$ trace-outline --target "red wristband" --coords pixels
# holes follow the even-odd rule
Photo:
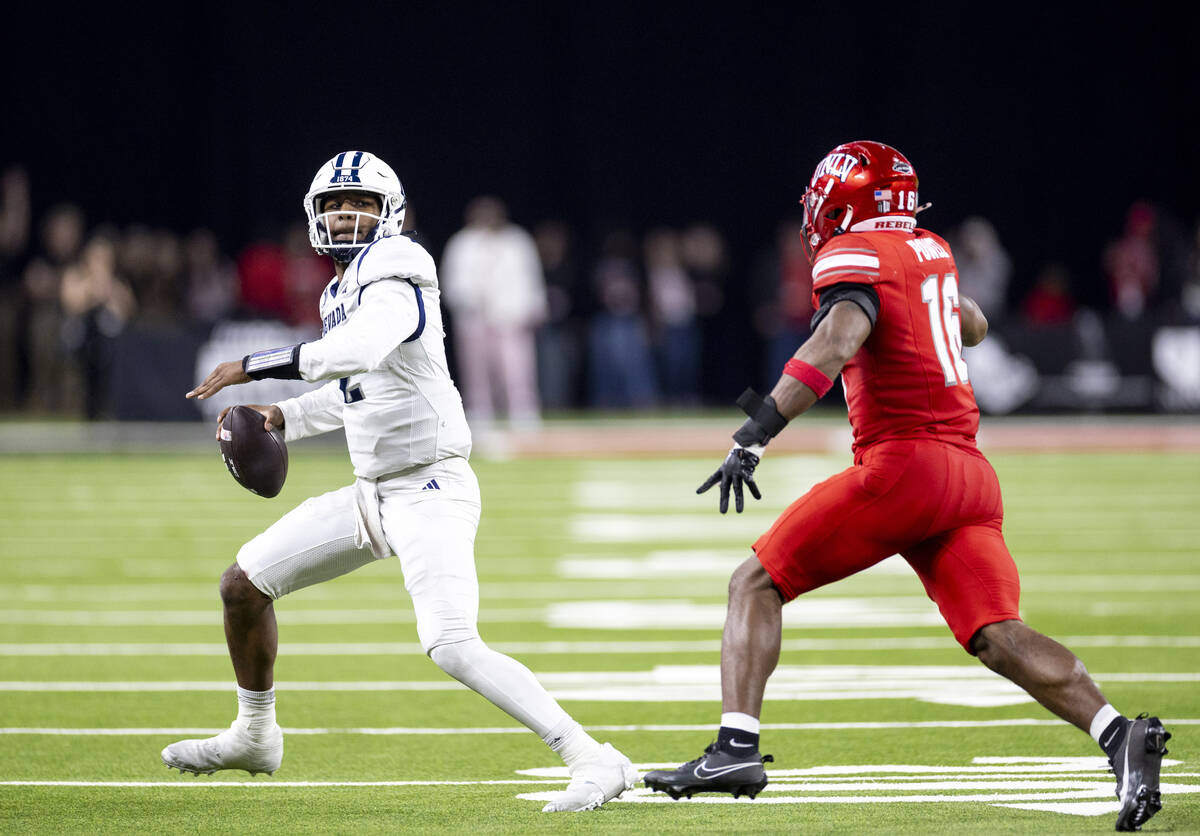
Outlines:
[[[793,358],[788,361],[783,369],[783,373],[796,379],[814,391],[818,398],[822,397],[831,389],[833,382],[815,366]]]

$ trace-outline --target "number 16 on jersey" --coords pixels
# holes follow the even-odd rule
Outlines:
[[[926,305],[928,310],[932,339],[937,357],[943,373],[946,387],[969,382],[967,366],[961,355],[963,348],[959,312],[959,300],[956,276],[952,273],[941,275],[928,275],[921,285],[922,300]]]

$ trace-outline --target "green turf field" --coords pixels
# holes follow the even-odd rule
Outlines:
[[[480,831],[1022,833],[1109,832],[1116,812],[1112,781],[1095,745],[970,659],[953,642],[914,576],[892,562],[788,606],[782,662],[767,692],[762,750],[775,756],[769,787],[754,802],[718,797],[672,802],[641,787],[595,813],[542,815],[542,795],[566,784],[558,760],[538,739],[478,697],[447,679],[420,651],[397,561],[385,561],[278,603],[281,649],[276,671],[279,719],[287,734],[285,763],[275,776],[181,776],[160,764],[160,748],[179,737],[216,733],[237,712],[215,584],[241,544],[305,497],[346,484],[351,476],[345,456],[294,444],[290,479],[279,499],[262,501],[234,485],[215,453],[188,455],[2,456],[0,464],[0,832],[271,832]],[[786,501],[846,463],[847,457],[768,457],[759,471],[765,498],[741,516],[716,514],[716,496],[693,494],[719,459],[477,461],[485,502],[476,555],[482,584],[481,627],[485,640],[527,663],[576,718],[630,755],[641,771],[692,759],[713,737],[719,709],[719,642],[728,574]],[[1164,809],[1145,829],[1181,833],[1200,826],[1200,454],[993,455],[1005,491],[1008,540],[1022,570],[1026,621],[1074,647],[1119,710],[1158,713],[1175,735],[1163,774]]]

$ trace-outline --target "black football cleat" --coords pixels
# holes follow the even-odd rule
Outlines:
[[[655,791],[663,791],[676,800],[683,796],[690,798],[695,794],[707,792],[730,793],[736,798],[744,794],[753,799],[769,783],[763,764],[774,760],[771,755],[760,756],[757,751],[748,751],[744,754],[732,754],[719,750],[716,743],[711,743],[700,758],[688,762],[673,770],[658,770],[647,773],[643,779],[645,786]]]
[[[1121,804],[1116,824],[1116,831],[1136,831],[1162,808],[1159,780],[1162,759],[1168,753],[1164,743],[1172,737],[1164,728],[1159,718],[1141,714],[1130,723],[1123,743],[1110,763],[1117,780],[1117,796]]]

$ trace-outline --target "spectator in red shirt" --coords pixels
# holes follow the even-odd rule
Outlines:
[[[1043,268],[1034,285],[1024,299],[1021,308],[1023,316],[1029,324],[1041,326],[1063,325],[1069,323],[1074,317],[1076,310],[1076,303],[1070,289],[1070,275],[1062,264],[1051,264]]]
[[[1119,314],[1130,320],[1137,319],[1143,314],[1160,282],[1160,258],[1155,238],[1157,220],[1155,208],[1147,202],[1140,201],[1133,204],[1128,211],[1123,235],[1105,249],[1104,260],[1112,301]]]
[[[249,315],[282,320],[286,319],[289,305],[286,286],[287,257],[283,247],[273,239],[261,238],[242,251],[237,260],[237,271],[239,283],[241,308]]]

